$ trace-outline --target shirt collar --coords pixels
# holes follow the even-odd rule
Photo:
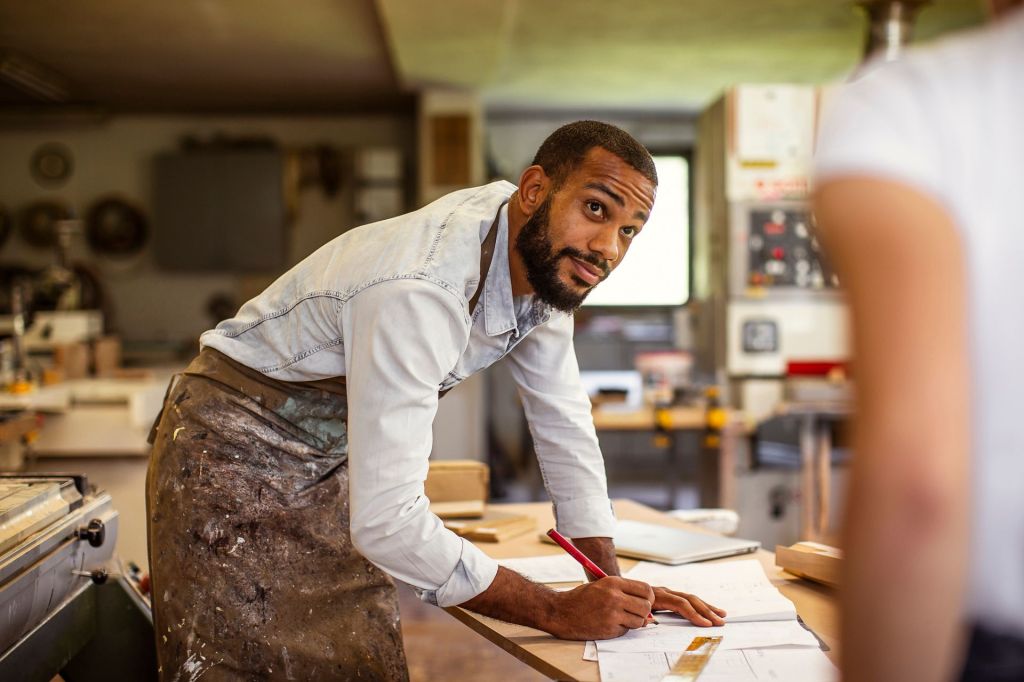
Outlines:
[[[514,330],[525,333],[533,327],[549,320],[554,309],[539,300],[536,296],[532,296],[532,304],[525,318],[526,330],[520,330],[513,296],[509,258],[508,202],[499,209],[494,255],[486,279],[483,296],[484,304],[483,309],[485,333],[489,336],[494,336]]]

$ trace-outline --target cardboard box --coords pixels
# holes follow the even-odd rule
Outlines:
[[[430,462],[428,475],[425,484],[425,493],[431,503],[443,503],[438,509],[448,509],[442,516],[472,516],[479,515],[488,496],[489,482],[489,469],[486,464],[471,460],[440,460]],[[467,503],[461,506],[449,503]]]
[[[65,380],[81,379],[89,376],[90,362],[90,350],[87,344],[83,342],[54,345],[54,366],[60,370]]]
[[[121,366],[122,350],[120,338],[116,336],[105,336],[94,341],[93,346],[94,376],[99,377],[114,377]]]

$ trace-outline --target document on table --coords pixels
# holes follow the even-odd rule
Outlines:
[[[777,682],[783,680],[799,680],[803,682],[836,682],[839,678],[837,670],[821,650],[810,648],[786,649],[720,650],[715,652],[700,675],[699,682]],[[601,655],[599,665],[601,682],[659,682],[671,669],[681,652],[640,652],[623,654]]]
[[[796,607],[771,584],[758,560],[745,560],[708,564],[694,564],[678,566],[670,566],[649,562],[641,562],[628,572],[625,577],[650,584],[697,595],[708,603],[727,611],[726,623],[775,620],[792,620],[796,618]]]
[[[817,638],[797,621],[795,606],[772,585],[759,562],[754,560],[697,565],[669,566],[643,562],[628,573],[626,577],[697,595],[728,612],[725,627],[698,628],[675,614],[657,613],[660,626],[635,629],[618,638],[599,641],[585,649],[584,658],[591,661],[595,648],[602,682],[661,680],[695,636],[722,636],[722,641],[700,677],[700,682],[755,682],[799,679],[808,682],[832,682],[838,679],[837,670],[820,650]]]
[[[722,636],[719,650],[753,649],[782,646],[800,646],[816,648],[820,645],[815,636],[801,625],[797,620],[729,623],[724,626],[703,628],[695,626],[677,616],[658,613],[659,626],[634,629],[617,638],[597,642],[598,653],[681,652],[697,636]]]
[[[553,555],[507,559],[499,559],[497,563],[524,576],[531,581],[540,583],[583,582],[587,580],[582,566],[569,554],[562,553]]]

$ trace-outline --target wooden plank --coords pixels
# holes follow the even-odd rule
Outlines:
[[[594,419],[595,427],[600,430],[653,430],[656,426],[655,414],[653,408],[645,407],[640,409],[626,410],[599,408],[594,409],[592,413]],[[674,407],[666,410],[669,422],[673,430],[698,429],[704,428],[706,422],[704,409],[697,407]]]

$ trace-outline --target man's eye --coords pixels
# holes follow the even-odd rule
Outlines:
[[[603,215],[604,211],[604,207],[600,202],[594,201],[587,201],[586,205],[589,210],[596,215]]]
[[[628,238],[633,238],[638,232],[637,228],[628,226],[620,229],[622,235]]]

